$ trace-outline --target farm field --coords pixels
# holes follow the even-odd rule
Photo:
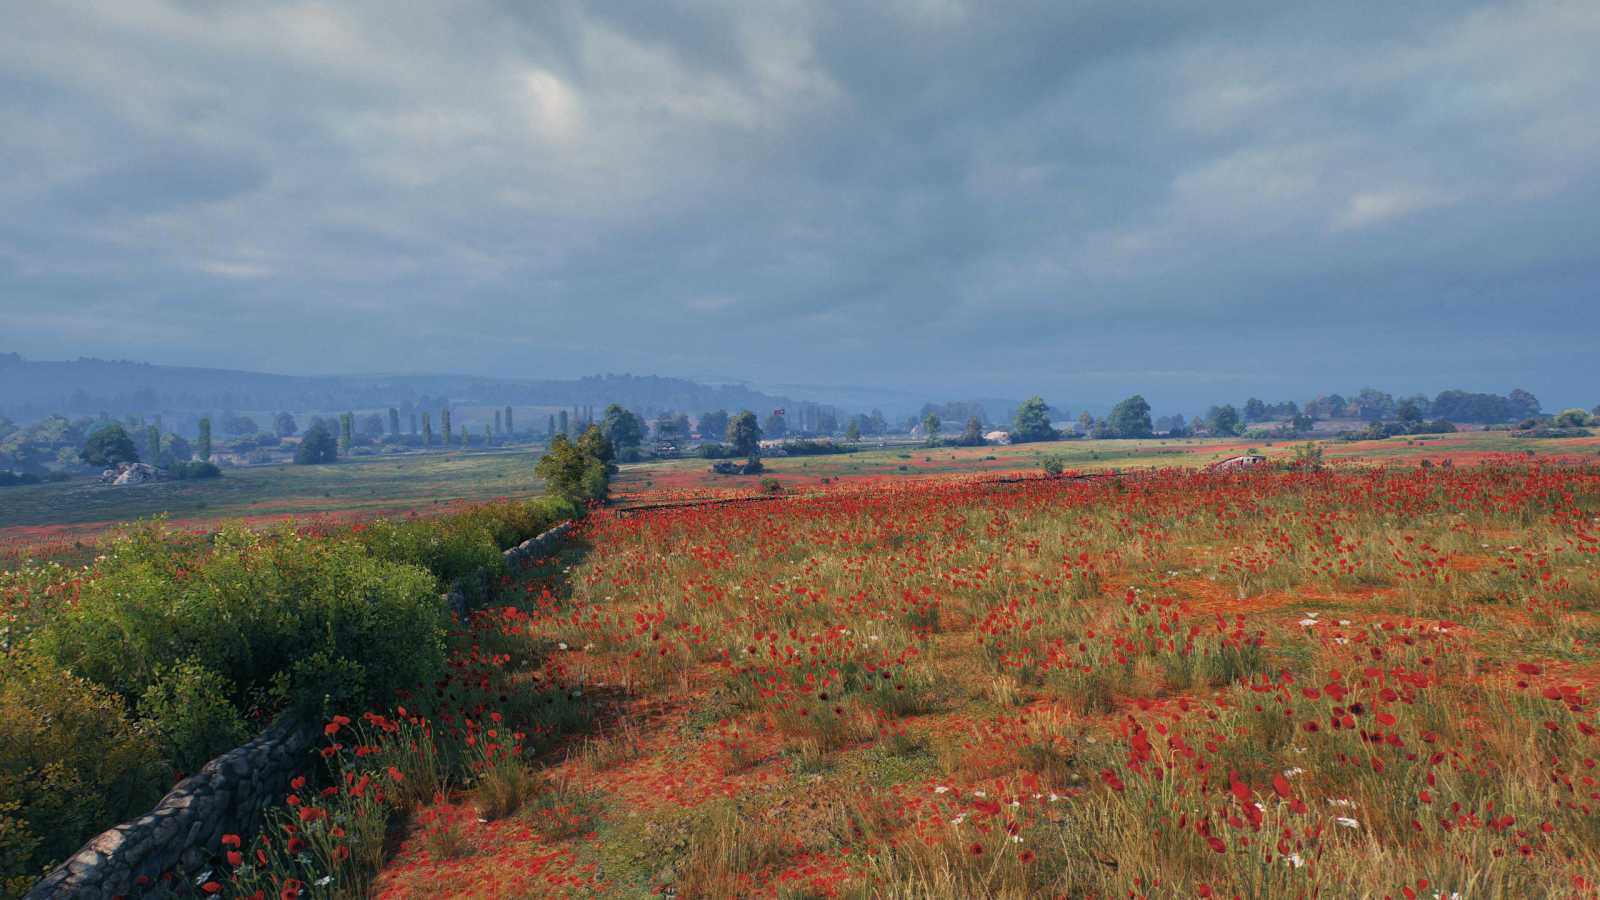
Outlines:
[[[377,728],[468,744],[479,755],[473,778],[413,791],[417,768],[390,768],[391,790],[411,797],[409,824],[371,889],[379,896],[877,896],[896,897],[1153,896],[1527,897],[1592,895],[1600,870],[1600,733],[1594,709],[1600,662],[1600,466],[1514,465],[1210,473],[1173,469],[1116,477],[991,483],[949,478],[859,481],[813,496],[756,504],[591,514],[563,556],[533,569],[456,636],[455,677]]]
[[[543,487],[533,471],[536,455],[525,451],[405,455],[350,459],[333,466],[286,465],[230,468],[222,477],[197,481],[173,481],[114,488],[86,479],[10,488],[0,495],[0,563],[32,550],[55,556],[92,543],[97,535],[119,522],[163,514],[182,527],[213,528],[228,519],[264,523],[285,518],[350,521],[383,513],[424,512],[457,503],[538,494]]]
[[[163,514],[182,527],[210,530],[231,519],[263,524],[288,518],[352,522],[380,514],[435,511],[458,503],[537,495],[543,486],[533,472],[535,454],[515,451],[404,455],[350,459],[333,466],[261,466],[226,469],[222,478],[111,488],[87,479],[9,488],[0,493],[0,566],[29,555],[71,559],[87,555],[100,533],[121,522]],[[762,478],[774,479],[784,490],[813,492],[834,484],[869,479],[912,479],[961,474],[998,476],[1038,472],[1048,456],[1079,472],[1158,467],[1200,467],[1253,448],[1274,459],[1292,455],[1294,444],[1196,439],[1159,440],[1086,440],[1044,444],[968,448],[891,445],[842,455],[768,458],[763,477],[715,475],[702,459],[663,460],[622,466],[612,491],[622,506],[750,496],[763,492]],[[1492,432],[1465,432],[1453,435],[1323,444],[1329,460],[1359,463],[1473,462],[1532,452],[1539,458],[1569,461],[1600,458],[1600,438],[1529,440]]]
[[[712,474],[706,460],[682,459],[624,466],[612,489],[624,503],[656,503],[671,499],[730,497],[757,492],[762,477],[773,478],[786,490],[814,490],[834,482],[868,478],[908,479],[955,474],[1002,475],[1039,472],[1044,459],[1055,456],[1069,469],[1083,471],[1161,467],[1201,467],[1253,449],[1272,459],[1289,459],[1299,442],[1198,439],[1082,440],[1008,446],[927,448],[909,443],[877,448],[865,441],[861,450],[850,454],[763,458],[767,472],[761,477]],[[1416,464],[1426,461],[1468,463],[1514,455],[1575,462],[1600,459],[1600,438],[1524,439],[1502,432],[1477,431],[1435,436],[1400,437],[1377,441],[1321,441],[1330,462]]]

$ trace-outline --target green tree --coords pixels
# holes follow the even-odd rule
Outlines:
[[[389,435],[398,437],[400,434],[400,417],[399,410],[391,406],[388,411]]]
[[[515,430],[513,420],[513,411],[511,406],[507,405],[504,409],[504,427],[506,435],[515,435]]]
[[[546,436],[547,440],[553,438],[557,432],[555,415],[552,414],[548,416]]]
[[[957,442],[962,446],[981,446],[984,442],[982,423],[978,416],[974,415],[968,418],[963,431]]]
[[[580,436],[576,443],[580,450],[606,464],[609,471],[614,474],[615,470],[614,464],[617,454],[617,448],[606,435],[599,425],[591,424]]]
[[[859,441],[861,437],[861,416],[852,416],[848,421],[845,433],[846,440],[853,443]]]
[[[1414,398],[1405,398],[1397,403],[1394,410],[1396,418],[1401,422],[1409,425],[1421,421],[1424,416],[1423,410]]]
[[[503,429],[503,422],[502,413],[499,409],[494,412],[493,433],[501,433]]]
[[[763,434],[754,412],[746,409],[729,419],[725,432],[725,441],[734,449],[735,453],[753,458],[759,455],[759,444]]]
[[[447,407],[441,409],[440,416],[442,443],[445,448],[449,448],[452,444],[452,433],[451,410]]]
[[[767,438],[777,440],[784,438],[788,431],[786,416],[782,410],[774,410],[767,418],[762,427],[763,432]]]
[[[605,499],[608,492],[609,474],[607,463],[581,446],[573,442],[565,435],[557,435],[551,439],[549,448],[536,465],[536,473],[544,482],[548,491],[573,502]],[[599,442],[606,440],[597,428],[591,427]]]
[[[1048,405],[1036,394],[1021,404],[1014,415],[1011,436],[1012,442],[1019,443],[1056,440],[1060,436],[1051,425]]]
[[[638,416],[618,404],[613,403],[607,406],[598,427],[618,453],[639,448],[644,437],[644,423]]]
[[[319,418],[313,420],[303,436],[295,454],[295,463],[301,465],[323,464],[337,461],[339,453],[336,440],[323,421]]]
[[[726,411],[721,409],[701,414],[696,425],[696,429],[701,439],[708,441],[718,441],[724,437],[729,417]]]
[[[1267,406],[1262,400],[1252,397],[1245,404],[1243,410],[1243,417],[1246,422],[1254,422],[1265,421],[1268,417]]]
[[[1553,427],[1564,428],[1581,428],[1589,426],[1592,422],[1591,417],[1588,412],[1580,408],[1570,408],[1562,411],[1554,416],[1551,423]]]
[[[570,435],[570,424],[568,412],[564,409],[559,411],[558,418],[559,433],[562,435]]]
[[[362,423],[362,433],[373,438],[378,438],[383,435],[385,427],[385,419],[381,414],[375,413],[371,413],[364,417]]]
[[[1141,395],[1136,394],[1125,399],[1114,406],[1107,420],[1112,436],[1120,438],[1147,438],[1153,436],[1153,427],[1150,414],[1150,406]]]
[[[161,451],[161,434],[158,426],[153,424],[146,427],[145,434],[145,444],[146,448],[145,457],[153,465],[160,465]]]
[[[280,412],[274,416],[274,433],[281,438],[293,436],[297,433],[298,427],[293,415],[287,412]]]
[[[340,415],[339,424],[338,451],[342,454],[347,454],[352,446],[354,426],[353,422],[354,414],[348,412]]]
[[[1512,390],[1507,396],[1507,400],[1511,419],[1516,419],[1538,415],[1541,410],[1541,403],[1532,393],[1520,388]]]
[[[434,443],[434,435],[430,413],[424,411],[421,415],[422,419],[422,431],[423,445],[426,447],[432,447]]]
[[[940,439],[941,420],[935,413],[929,412],[923,418],[921,422],[925,437],[925,444],[930,447],[938,446]]]
[[[191,460],[193,454],[193,450],[189,442],[181,436],[170,432],[162,436],[160,453],[157,464],[166,467]]]
[[[134,443],[122,425],[113,423],[104,426],[92,433],[79,453],[80,459],[86,464],[103,467],[113,467],[121,463],[134,463],[140,460]]]
[[[1238,410],[1230,404],[1225,404],[1218,406],[1213,406],[1208,412],[1206,419],[1206,426],[1212,435],[1223,436],[1234,436],[1240,434],[1242,423]]]
[[[201,461],[209,461],[212,454],[212,446],[211,421],[209,417],[201,417],[198,422],[198,435],[194,450],[195,458]]]

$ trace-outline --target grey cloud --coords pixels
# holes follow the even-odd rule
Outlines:
[[[1247,392],[1285,395],[1384,376],[1393,390],[1527,386],[1557,402],[1595,402],[1600,377],[1581,361],[1597,325],[1600,135],[1589,88],[1600,79],[1600,10],[1585,2],[1350,4],[1135,2],[980,4],[946,0],[833,4],[731,3],[201,4],[130,1],[27,6],[0,47],[0,144],[0,332],[30,356],[145,355],[164,361],[301,370],[483,369],[525,375],[628,369],[676,374],[735,373],[772,382],[867,382],[943,395],[1049,392],[1080,404],[1138,390],[1171,407]],[[138,311],[137,345],[87,323],[110,308]]]

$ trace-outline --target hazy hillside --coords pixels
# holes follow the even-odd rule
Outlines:
[[[298,376],[231,370],[165,366],[128,361],[85,358],[69,361],[33,361],[8,352],[0,355],[0,414],[22,421],[52,414],[115,414],[222,410],[324,410],[377,407],[442,399],[466,403],[554,405],[619,403],[636,408],[694,410],[751,408],[759,411],[782,405],[788,400],[736,385],[709,386],[678,378],[607,374],[568,379],[516,379],[445,375],[385,376]]]

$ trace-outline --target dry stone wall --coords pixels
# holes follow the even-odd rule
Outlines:
[[[313,731],[280,723],[247,743],[210,761],[200,772],[178,783],[150,813],[100,834],[36,885],[26,898],[109,897],[134,894],[172,870],[199,872],[220,850],[223,834],[249,834],[258,829],[267,806],[282,800],[294,775],[307,770]]]

